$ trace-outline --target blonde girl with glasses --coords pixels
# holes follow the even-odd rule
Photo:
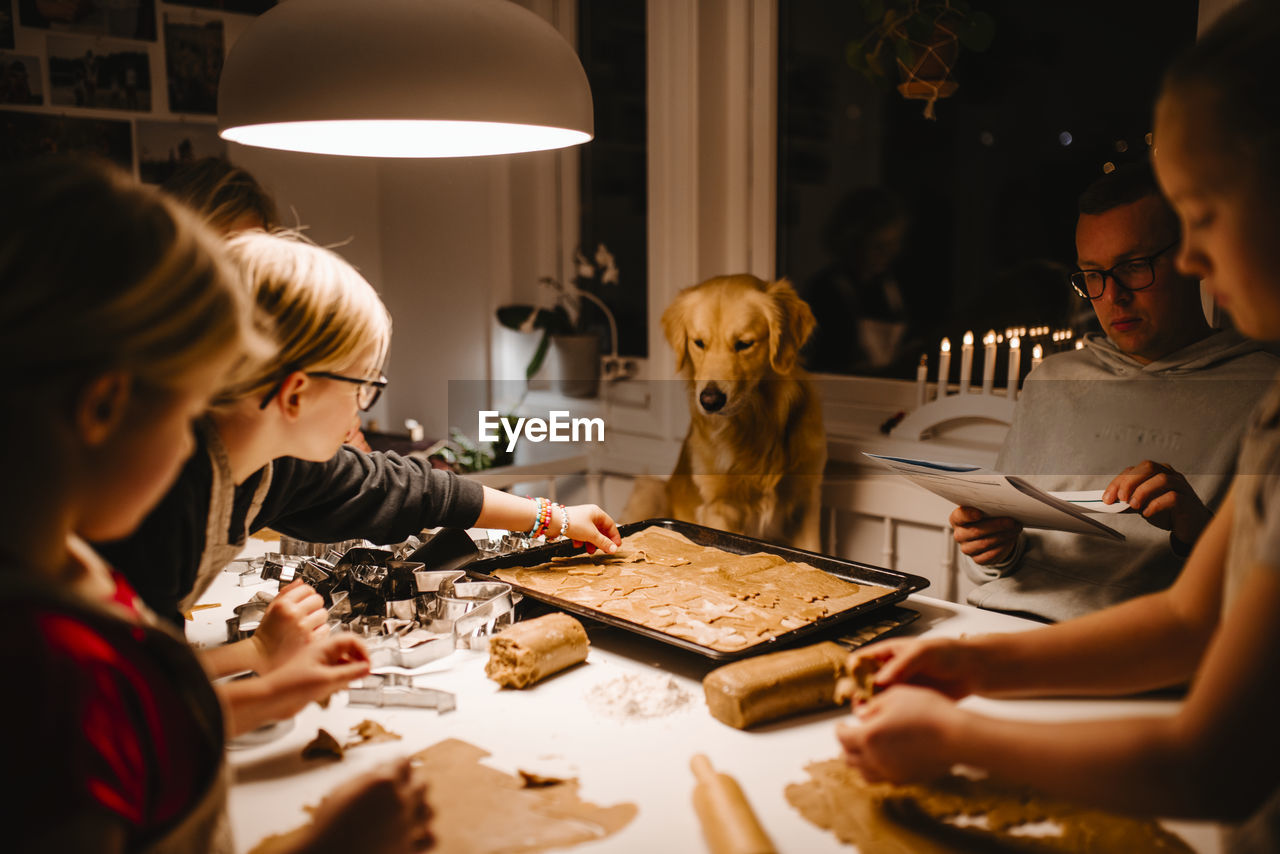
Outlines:
[[[278,345],[275,354],[258,364],[247,378],[221,391],[208,415],[197,423],[197,449],[172,489],[132,538],[103,547],[152,607],[173,619],[196,602],[215,575],[243,549],[246,534],[266,527],[301,540],[325,542],[362,538],[381,543],[398,542],[430,526],[483,527],[528,531],[538,523],[551,539],[561,534],[592,549],[615,550],[621,539],[613,519],[596,505],[552,506],[484,487],[419,460],[392,453],[365,453],[343,443],[359,426],[359,412],[371,406],[386,381],[381,372],[390,341],[391,319],[373,287],[342,257],[288,232],[247,231],[228,239],[227,247],[256,303],[261,321]],[[323,601],[307,585],[298,583],[281,593],[295,626],[318,635],[324,634]],[[253,659],[239,662],[255,670]]]
[[[231,851],[225,807],[224,711],[204,669],[184,642],[157,620],[125,579],[86,542],[127,536],[166,492],[193,446],[190,428],[246,352],[256,351],[249,302],[217,238],[182,207],[106,168],[66,159],[0,165],[0,198],[20,201],[0,207],[0,354],[9,378],[0,421],[4,489],[0,491],[0,656],[16,692],[0,707],[0,727],[6,734],[6,767],[22,773],[0,806],[7,849],[23,851],[189,852]],[[413,781],[407,761],[354,781],[322,809],[321,828],[290,845],[292,850],[333,850],[331,841],[365,834],[369,810],[386,816],[371,842],[378,851],[404,851],[429,840],[423,787]],[[369,669],[359,639],[335,636],[313,645],[261,681],[277,694],[320,700]]]

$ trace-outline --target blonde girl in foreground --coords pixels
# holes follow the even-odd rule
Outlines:
[[[183,208],[115,173],[74,160],[49,160],[0,166],[0,210],[0,351],[7,377],[0,431],[4,487],[0,501],[0,601],[5,609],[0,648],[13,694],[0,708],[0,727],[6,734],[6,765],[16,777],[2,801],[6,844],[23,851],[231,851],[226,806],[223,713],[207,678],[184,641],[164,630],[122,577],[85,542],[128,535],[164,493],[192,448],[191,423],[207,406],[248,341],[249,305],[217,240]],[[405,761],[354,781],[323,806],[314,831],[295,850],[349,850],[356,843],[381,851],[402,851],[429,842],[425,797]],[[356,638],[335,636],[314,644],[288,668],[320,695],[368,671],[367,657]]]

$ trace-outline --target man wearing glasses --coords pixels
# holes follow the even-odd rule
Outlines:
[[[1205,321],[1198,280],[1182,275],[1176,267],[1180,233],[1176,216],[1162,196],[1148,166],[1135,164],[1105,175],[1081,194],[1076,235],[1078,269],[1069,280],[1078,297],[1089,301],[1104,333],[1085,336],[1082,349],[1051,355],[1027,379],[995,468],[1021,476],[1045,490],[1105,490],[1104,501],[1126,501],[1135,511],[1100,518],[1126,536],[1124,541],[1057,531],[1026,531],[1011,517],[985,517],[975,508],[957,507],[950,518],[968,578],[978,585],[969,595],[970,604],[1054,621],[1071,618],[1168,586],[1224,496],[1233,471],[1238,442],[1251,411],[1280,366],[1280,360],[1232,330],[1215,330]]]

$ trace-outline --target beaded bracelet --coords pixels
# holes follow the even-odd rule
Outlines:
[[[562,519],[559,536],[562,539],[566,538],[569,525],[569,519],[566,505],[561,504],[557,504],[556,507],[558,507],[562,515]]]
[[[530,496],[530,500],[534,501],[536,505],[535,518],[530,530],[525,535],[531,538],[535,538],[541,536],[546,530],[550,523],[551,509],[551,503],[548,498],[542,497],[534,498]]]
[[[541,499],[543,511],[539,528],[535,534],[535,538],[545,537],[550,526],[552,515],[552,503],[547,499]]]

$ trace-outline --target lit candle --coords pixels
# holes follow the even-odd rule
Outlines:
[[[926,400],[927,380],[927,355],[922,353],[918,366],[916,376],[916,407],[923,406]]]
[[[1043,354],[1042,348],[1040,344],[1036,344],[1033,348],[1032,352],[1031,367],[1030,365],[1032,371],[1041,363]]]
[[[982,394],[990,394],[994,386],[995,361],[997,353],[996,334],[994,330],[990,330],[983,340],[984,346],[984,357],[982,387]]]
[[[1010,400],[1016,400],[1020,378],[1021,362],[1020,338],[1015,336],[1010,339],[1008,358],[1008,370],[1007,395]]]
[[[948,391],[950,367],[951,349],[949,338],[944,337],[941,342],[938,366],[937,389],[937,398],[941,398],[947,395]]]
[[[968,393],[971,382],[974,338],[972,331],[967,331],[963,337],[960,375],[959,382],[959,394]]]
[[[1079,350],[1083,348],[1084,344],[1083,339],[1077,339],[1075,343],[1075,349]]]

